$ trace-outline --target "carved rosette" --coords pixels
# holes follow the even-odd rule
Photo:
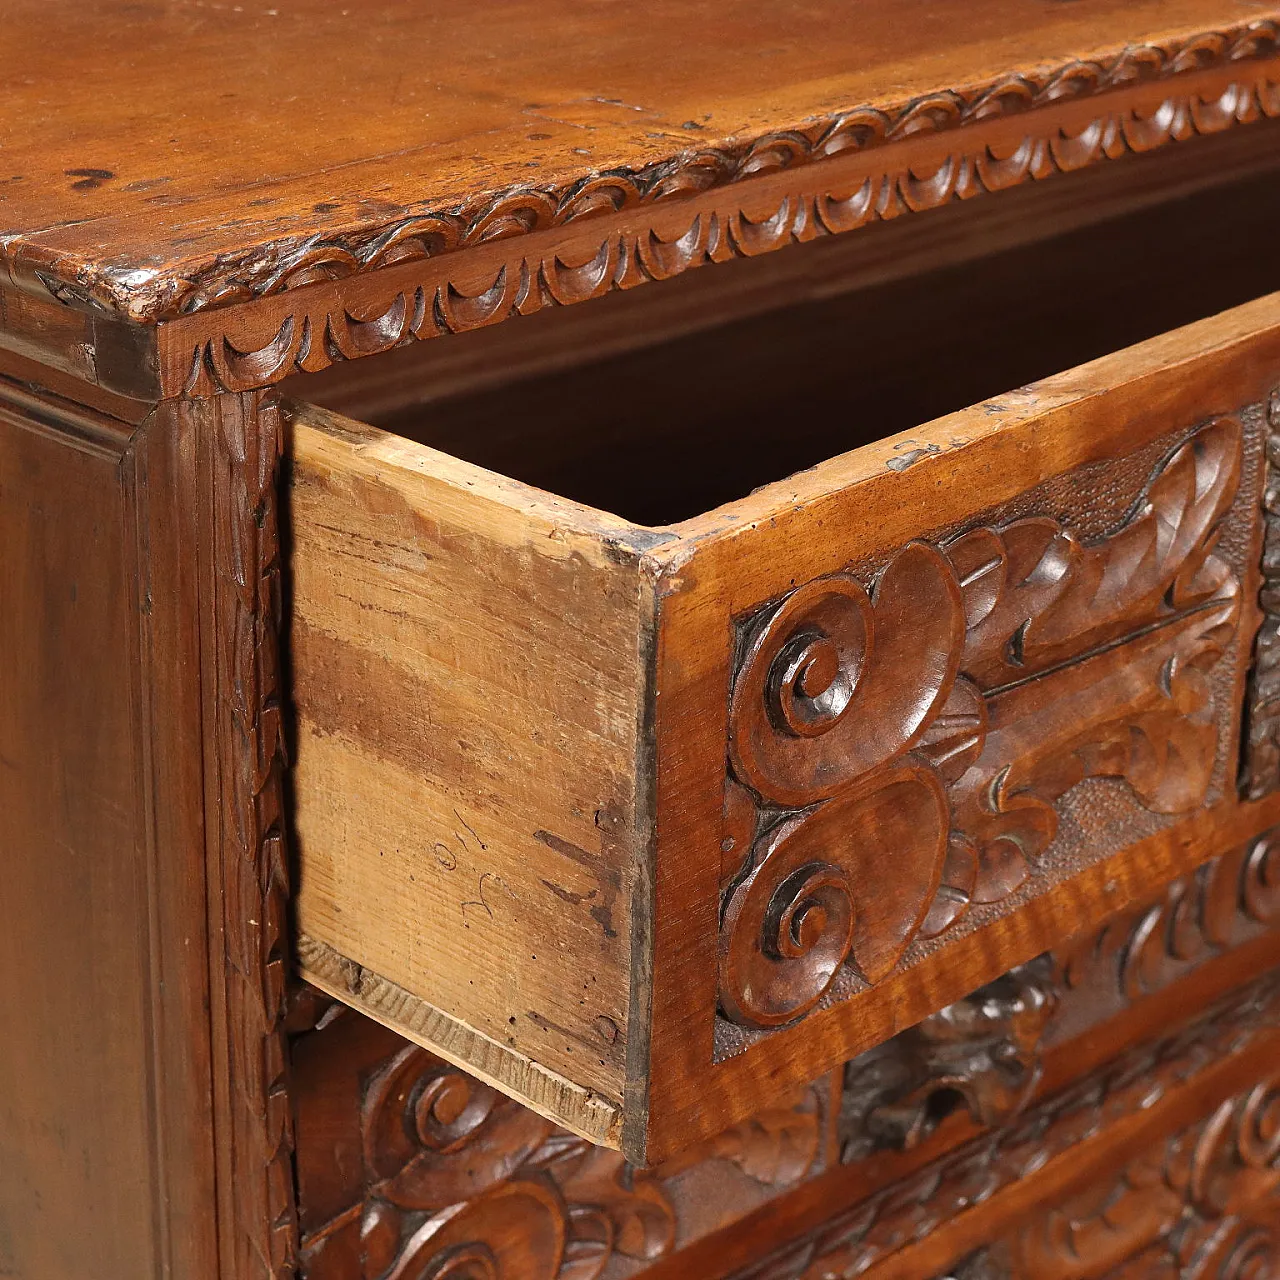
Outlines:
[[[364,1085],[361,1115],[363,1171],[358,1237],[363,1280],[596,1280],[615,1257],[648,1263],[671,1253],[676,1239],[676,1210],[666,1184],[674,1176],[705,1162],[724,1161],[761,1186],[786,1187],[806,1177],[819,1160],[824,1129],[819,1095],[809,1088],[657,1169],[643,1170],[627,1165],[621,1155],[571,1134],[419,1047],[406,1044],[372,1071]],[[327,1274],[330,1255],[346,1257],[341,1237],[328,1228],[303,1247],[303,1274]]]
[[[996,904],[1020,887],[1057,835],[1061,797],[1088,778],[1120,778],[1153,814],[1184,815],[1204,802],[1217,756],[1218,733],[1209,674],[1235,636],[1241,606],[1239,578],[1214,551],[1221,525],[1237,494],[1243,462],[1243,428],[1234,418],[1219,418],[1197,429],[1157,467],[1121,525],[1104,537],[1084,543],[1058,521],[1040,516],[969,530],[939,545],[913,542],[893,556],[868,585],[849,573],[811,581],[745,621],[732,689],[719,961],[721,1011],[746,1027],[775,1027],[803,1015],[826,994],[843,965],[870,985],[892,973],[913,940],[943,934],[974,904]]]

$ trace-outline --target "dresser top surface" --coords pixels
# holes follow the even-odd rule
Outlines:
[[[1275,53],[1276,4],[1252,0],[868,0],[830,7],[807,0],[750,0],[732,7],[706,0],[652,0],[647,4],[498,0],[482,5],[414,0],[275,0],[271,4],[206,0],[101,0],[69,7],[38,0],[9,0],[0,7],[10,68],[0,100],[0,257],[16,280],[51,282],[64,299],[108,307],[145,322],[271,292],[319,253],[327,275],[542,227],[625,203],[679,195],[785,163],[810,160],[922,127],[934,129],[1152,75],[1169,75],[1223,59]]]

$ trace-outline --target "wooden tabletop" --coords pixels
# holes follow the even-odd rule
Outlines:
[[[6,71],[0,91],[0,258],[24,285],[39,277],[66,301],[102,306],[148,322],[273,291],[316,256],[329,276],[540,227],[639,196],[675,194],[741,178],[758,167],[816,159],[831,150],[874,144],[915,105],[918,115],[904,127],[944,127],[975,111],[1021,109],[1038,95],[1097,92],[1138,76],[1172,74],[1216,60],[1274,53],[1280,7],[1257,0],[808,0],[651,0],[643,5],[604,0],[240,0],[3,0],[0,44]],[[438,228],[415,226],[412,245],[394,243],[406,219],[441,214]],[[593,178],[628,174],[630,187]]]

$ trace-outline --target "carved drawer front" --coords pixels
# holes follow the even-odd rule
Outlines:
[[[571,1129],[644,1163],[717,1133],[1277,820],[1269,623],[1249,682],[1259,620],[1266,435],[1280,417],[1280,294],[1272,296],[833,459],[678,525],[642,527],[308,405],[292,406],[291,670],[295,701],[299,959],[309,980]]]

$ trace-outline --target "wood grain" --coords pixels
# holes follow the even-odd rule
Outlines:
[[[198,632],[190,613],[188,549],[195,509],[177,499],[187,473],[183,439],[83,408],[52,394],[0,381],[0,581],[3,664],[0,674],[0,855],[5,886],[0,894],[0,952],[6,976],[0,1003],[7,1028],[0,1075],[0,1271],[27,1280],[59,1280],[68,1275],[219,1278],[214,1213],[214,1178],[200,761],[186,749],[199,738]]]
[[[1116,1257],[1162,1242],[1195,1240],[1228,1189],[1233,1213],[1257,1200],[1277,1174],[1269,1059],[1276,1038],[1268,1023],[1278,997],[1274,973],[1224,997],[1230,978],[1210,998],[1167,1009],[1153,1040],[1133,1036],[1106,1061],[1076,1067],[1032,1099],[1019,1087],[1013,1053],[1029,1068],[1036,1060],[1035,1040],[1081,992],[1061,988],[1061,968],[1043,961],[965,999],[925,1027],[847,1065],[845,1071],[650,1170],[628,1166],[619,1154],[590,1147],[435,1056],[339,1007],[299,1002],[295,1048],[303,1275],[309,1280],[397,1277],[457,1256],[489,1259],[497,1274],[583,1280],[737,1274],[741,1257],[756,1254],[751,1276],[823,1276],[885,1269],[895,1275],[943,1274],[951,1252],[984,1237],[997,1243],[992,1260],[1020,1256],[1019,1280],[1093,1256]],[[1071,1223],[1045,1229],[1092,1194],[1123,1203],[1113,1188],[1156,1195],[1117,1215],[1074,1213]],[[966,1126],[939,1105],[954,1088],[995,1106]],[[867,1122],[878,1114],[881,1136],[906,1150],[868,1155]],[[1130,1185],[1129,1162],[1153,1159],[1156,1175]],[[1057,1051],[1063,1063],[1094,1036],[1092,1028]],[[898,1127],[919,1109],[939,1130]],[[804,1219],[825,1205],[826,1222],[805,1238]],[[1076,1230],[1094,1249],[1058,1248]],[[788,1231],[802,1238],[763,1260]],[[537,1212],[517,1212],[521,1194],[535,1197]],[[844,1139],[843,1149],[823,1138],[833,1122]]]
[[[1237,1176],[1264,1201],[1276,1175],[1274,1151],[1255,1167],[1214,1145],[1228,1119],[1247,1111],[1264,1116],[1260,1146],[1274,1142],[1273,1120],[1263,1102],[1272,1094],[1277,1040],[1273,1026],[1250,1025],[1251,1017],[1264,1021],[1277,996],[1274,975],[1210,1013],[1180,1040],[1141,1048],[1046,1102],[1014,1128],[978,1141],[853,1205],[798,1241],[733,1274],[737,1280],[815,1280],[834,1274],[864,1274],[899,1280],[944,1273],[949,1263],[1001,1237],[1003,1224],[1035,1230],[1038,1209],[1052,1214],[1090,1186],[1104,1198],[1127,1163],[1155,1153],[1161,1166],[1167,1142],[1210,1120],[1212,1132],[1204,1154],[1221,1153],[1229,1176],[1207,1180],[1216,1192],[1226,1191]],[[1182,1199],[1153,1214],[1116,1213],[1117,1230],[1133,1229],[1132,1252],[1181,1226]],[[1055,1256],[1068,1275],[1100,1275],[1076,1262],[1068,1242],[1059,1231]],[[1012,1271],[1017,1280],[1036,1280],[1049,1273],[1041,1263]],[[1170,1160],[1170,1179],[1186,1169],[1186,1159]]]
[[[648,922],[640,905],[638,843],[647,839],[646,795],[641,749],[654,605],[638,557],[652,535],[349,422],[299,408],[292,419],[292,668],[299,734],[295,780],[301,875],[297,903],[301,932],[474,1030],[487,1053],[506,1045],[600,1098],[597,1115],[621,1104],[629,1054],[641,1054],[647,1025],[632,1006],[633,968]],[[564,1117],[602,1138],[602,1123]]]
[[[828,1080],[799,1090],[772,1109],[655,1169],[628,1167],[619,1153],[592,1145],[500,1095],[484,1083],[355,1014],[327,1018],[296,1041],[299,1193],[303,1230],[300,1272],[309,1280],[338,1280],[357,1266],[364,1277],[432,1274],[460,1244],[463,1256],[492,1259],[499,1276],[585,1280],[630,1274],[761,1205],[781,1203],[789,1189],[826,1167],[835,1153],[824,1138],[835,1102]],[[534,1212],[519,1212],[518,1191],[535,1197]]]

